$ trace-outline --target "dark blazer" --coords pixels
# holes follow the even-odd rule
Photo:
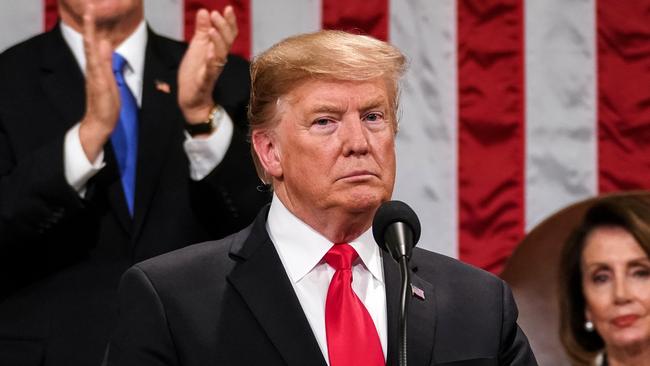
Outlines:
[[[269,198],[267,193],[261,193],[245,136],[246,123],[245,112],[249,91],[248,62],[231,56],[214,92],[215,100],[226,108],[236,126],[231,146],[221,164],[202,181],[194,183],[189,177],[189,161],[183,149],[183,117],[176,100],[177,70],[186,46],[149,32],[146,49],[142,105],[139,116],[140,128],[134,218],[129,217],[122,191],[117,166],[109,143],[105,148],[106,166],[87,183],[87,195],[82,199],[65,180],[63,166],[63,142],[66,131],[81,119],[85,109],[84,78],[58,27],[12,48],[0,55],[0,365],[92,365],[101,363],[107,341],[116,319],[116,292],[121,274],[134,263],[194,242],[220,238],[246,227]],[[169,84],[171,92],[167,93],[157,87],[161,82]]]
[[[111,341],[107,362],[108,366],[147,365],[322,365],[326,364],[286,273],[265,228],[268,209],[264,209],[251,226],[225,239],[195,245],[137,264],[125,273],[120,288],[120,314],[117,329]],[[516,323],[517,310],[509,288],[499,279],[487,273],[447,257],[416,248],[410,263],[413,284],[424,291],[425,300],[412,296],[409,309],[408,340],[408,365],[537,365],[526,338]],[[398,265],[385,254],[383,262],[387,296],[388,337],[388,365],[397,365],[398,308],[400,281]]]

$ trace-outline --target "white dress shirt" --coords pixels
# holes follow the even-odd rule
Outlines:
[[[292,214],[274,193],[267,221],[267,230],[285,269],[326,361],[329,366],[325,321],[325,307],[328,288],[335,270],[324,261],[323,256],[332,248],[333,243]],[[384,278],[381,254],[370,229],[349,244],[358,252],[359,257],[353,264],[352,272],[353,276],[352,289],[364,304],[373,320],[378,333],[385,359],[387,348],[387,320]]]
[[[184,148],[190,162],[190,175],[192,179],[197,180],[203,179],[221,162],[229,147],[233,132],[233,123],[227,113],[220,113],[221,118],[216,123],[218,127],[209,137],[193,139],[187,132]],[[76,123],[66,134],[64,142],[64,173],[67,181],[81,196],[85,195],[85,186],[88,180],[93,176],[105,165],[103,150],[93,163],[88,160],[83,150],[79,136],[79,123]],[[145,54],[148,34],[145,21],[142,21],[133,33],[118,46],[115,51],[125,58],[127,62],[124,71],[124,78],[138,105],[142,106],[142,96],[145,60]],[[85,73],[86,60],[84,52],[82,35],[69,26],[62,22],[61,27],[62,35],[65,41],[70,48],[81,70]]]

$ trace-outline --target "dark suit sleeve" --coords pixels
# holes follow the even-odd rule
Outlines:
[[[526,337],[523,332],[517,324],[518,310],[511,291],[509,287],[502,280],[503,306],[503,318],[499,358],[499,365],[508,365],[537,366],[536,360]]]
[[[29,153],[16,162],[9,137],[4,128],[0,114],[0,256],[7,250],[14,250],[19,246],[25,243],[36,242],[42,236],[52,230],[56,230],[57,226],[84,207],[84,203],[77,193],[66,181],[63,170],[63,136],[52,137],[52,141]]]
[[[167,322],[164,306],[154,286],[148,277],[139,267],[134,266],[123,275],[119,290],[119,318],[117,326],[109,344],[105,364],[109,366],[164,366],[179,365],[172,337]]]
[[[0,258],[11,256],[4,251],[37,241],[51,230],[55,230],[63,221],[83,207],[83,201],[65,179],[63,163],[63,147],[65,126],[49,109],[45,109],[41,96],[34,89],[40,87],[38,75],[33,74],[39,71],[34,65],[35,42],[42,42],[43,36],[35,41],[30,41],[24,45],[11,48],[0,55]]]
[[[192,182],[192,203],[204,224],[215,238],[219,238],[242,229],[252,222],[261,208],[270,201],[270,193],[261,189],[262,183],[256,173],[251,155],[250,145],[247,138],[247,124],[246,111],[249,98],[250,87],[249,66],[248,62],[235,56],[230,56],[227,65],[217,83],[213,96],[216,103],[222,105],[234,123],[234,129],[232,139],[228,150],[220,164],[202,180],[198,182]],[[228,213],[215,218],[215,212]]]

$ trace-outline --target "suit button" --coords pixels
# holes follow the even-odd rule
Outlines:
[[[46,221],[39,223],[37,230],[39,234],[42,234],[51,228],[51,223],[47,221]]]

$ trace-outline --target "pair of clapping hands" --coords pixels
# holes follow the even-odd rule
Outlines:
[[[187,122],[191,124],[205,121],[214,106],[212,95],[213,88],[226,62],[228,53],[238,32],[235,15],[231,6],[227,6],[222,14],[217,11],[199,10],[196,15],[195,32],[181,63],[178,73],[178,103]],[[81,122],[79,134],[83,149],[88,159],[93,162],[102,150],[104,145],[109,138],[118,121],[120,106],[119,94],[112,68],[112,58],[113,46],[109,40],[101,36],[96,27],[93,4],[88,4],[83,19],[83,36],[86,61],[86,112]]]

